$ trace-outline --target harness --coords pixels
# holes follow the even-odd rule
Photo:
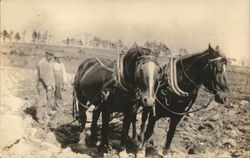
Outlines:
[[[118,53],[117,60],[115,65],[116,65],[114,69],[115,74],[116,86],[123,90],[127,92],[129,91],[128,88],[126,88],[128,84],[125,78],[123,73],[124,71],[123,72],[124,68],[124,64],[123,66],[125,54],[122,54]]]
[[[176,58],[172,57],[174,58],[168,58],[168,65],[167,63],[164,67],[164,73],[166,74],[167,80],[169,87],[168,85],[168,90],[176,94],[176,95],[185,97],[189,95],[189,93],[187,92],[185,92],[179,88],[177,81],[177,77],[176,64],[178,60],[178,58]]]
[[[92,100],[87,103],[86,105],[77,99],[76,94],[75,88],[74,87],[73,96],[73,114],[72,112],[73,118],[77,120],[80,113],[79,112],[79,106],[78,108],[77,104],[81,106],[86,109],[87,109],[94,103],[101,93],[101,98],[100,102],[96,107],[95,109],[98,109],[103,102],[107,99],[110,93],[111,89],[109,90],[107,90],[107,88],[111,83],[115,81],[115,79],[113,76],[111,79],[104,83],[100,91],[94,96]],[[105,69],[110,72],[114,73],[114,70],[105,65],[100,59],[96,57],[97,58],[93,58],[98,62],[96,64],[92,65],[92,66],[89,70],[85,72],[84,77],[83,75],[82,79],[85,78],[90,71],[94,69],[93,68],[99,64],[100,65]]]
[[[169,61],[169,63],[164,67],[168,66],[169,69],[164,68],[165,72],[167,75],[168,86],[168,90],[169,90],[175,94],[182,97],[186,97],[191,95],[194,93],[190,93],[182,91],[178,86],[177,82],[176,63],[179,60],[176,58],[170,58]],[[206,105],[200,108],[196,109],[192,111],[189,111],[195,101],[196,100],[192,99],[184,112],[177,112],[172,110],[167,107],[156,97],[156,100],[164,109],[173,114],[180,115],[185,115],[187,114],[196,112],[202,109],[206,109],[208,107],[212,100],[212,98],[210,98],[210,99]],[[201,87],[199,86],[187,75],[183,65],[182,59],[179,59],[181,63],[181,66],[184,76],[197,88]],[[216,57],[218,58],[210,59],[209,59],[208,63],[204,66],[203,70],[210,66],[211,71],[213,69],[211,64],[216,61],[219,61],[224,59],[221,57]],[[215,89],[214,83],[213,85],[212,83],[213,89]],[[164,94],[164,96],[165,98],[167,94]],[[165,103],[167,106],[167,103],[165,99]]]

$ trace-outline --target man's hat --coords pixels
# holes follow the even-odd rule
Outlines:
[[[56,53],[55,52],[54,57],[59,58],[63,57],[62,56],[62,54],[60,53]]]
[[[52,52],[46,51],[45,54],[48,55],[46,54],[50,55],[54,55],[54,53]]]

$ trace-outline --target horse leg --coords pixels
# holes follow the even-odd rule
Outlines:
[[[144,140],[144,136],[146,128],[145,127],[147,118],[148,118],[149,111],[146,109],[144,109],[142,113],[141,123],[140,136],[139,137],[140,141],[143,141]]]
[[[109,143],[108,139],[109,127],[110,114],[107,110],[103,110],[102,113],[102,123],[101,138],[101,143],[98,149],[98,152],[105,153],[107,153],[109,149]]]
[[[126,145],[128,138],[128,134],[131,121],[131,120],[133,116],[131,115],[134,115],[130,112],[129,112],[125,114],[124,113],[123,126],[122,131],[121,146],[121,150],[119,154],[119,157],[122,158],[128,157],[126,150]]]
[[[86,141],[88,145],[93,147],[96,146],[97,140],[98,142],[97,133],[97,123],[101,112],[99,109],[95,110],[94,109],[92,116],[91,130],[91,134],[88,140],[86,137]]]
[[[150,140],[151,136],[152,137],[154,129],[155,124],[157,120],[154,116],[153,118],[153,112],[150,112],[149,119],[148,118],[148,123],[144,136],[143,135],[144,139],[143,138],[142,143],[139,148],[138,151],[137,156],[138,158],[143,157],[145,157],[146,145]]]
[[[131,119],[133,129],[132,138],[132,139],[134,142],[138,142],[137,134],[136,129],[136,119],[137,113],[135,113],[137,112],[133,113],[132,120]]]
[[[171,118],[170,121],[169,130],[168,130],[166,138],[164,147],[163,152],[164,155],[168,154],[169,150],[170,150],[170,146],[175,133],[176,128],[178,124],[182,117],[182,116],[175,118]]]
[[[80,102],[78,105],[79,109],[80,124],[81,124],[80,130],[83,131],[85,128],[87,118],[86,114],[86,110],[87,110],[85,107],[81,106]]]

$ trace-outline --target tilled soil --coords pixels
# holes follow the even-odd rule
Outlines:
[[[69,84],[63,92],[63,100],[57,102],[59,106],[54,116],[50,118],[50,124],[42,124],[36,116],[36,108],[38,100],[38,96],[36,90],[36,71],[32,69],[19,68],[13,67],[2,67],[2,72],[3,76],[2,80],[1,95],[1,132],[14,130],[3,136],[13,138],[13,140],[8,142],[6,138],[5,144],[0,140],[1,144],[1,148],[0,152],[3,157],[81,157],[98,157],[97,151],[97,147],[88,147],[84,140],[90,134],[91,110],[87,112],[88,120],[86,129],[81,132],[79,123],[72,118],[72,88]],[[213,101],[207,108],[185,116],[179,124],[174,138],[172,143],[172,147],[168,157],[249,157],[250,147],[250,123],[249,119],[250,101],[250,84],[246,85],[246,75],[233,72],[229,72],[230,102],[224,105],[218,104]],[[163,118],[157,122],[154,132],[153,139],[149,145],[147,151],[147,157],[160,157],[158,154],[162,149],[168,126],[168,118]],[[119,144],[121,136],[121,124],[122,118],[112,120],[111,124],[110,137],[110,142],[112,149],[110,153],[105,155],[105,157],[118,157]],[[198,99],[192,109],[196,109],[206,104],[212,96],[204,91],[200,91]],[[135,157],[137,144],[133,142],[128,142],[128,149],[129,157]],[[140,113],[137,117],[137,133],[139,133],[140,121]],[[100,137],[101,120],[99,120],[99,135]],[[21,132],[15,132],[15,127]],[[20,123],[20,127],[15,124]],[[4,121],[6,126],[2,125]],[[10,122],[9,126],[6,121]]]

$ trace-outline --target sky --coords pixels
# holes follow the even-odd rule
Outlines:
[[[228,57],[237,59],[240,64],[243,60],[250,63],[249,41],[250,43],[249,20],[249,0],[163,0],[73,0],[2,0],[1,5],[1,29],[13,30],[21,32],[24,30],[32,32],[34,30],[43,31],[47,30],[53,35],[55,39],[64,39],[67,37],[84,38],[89,34],[113,41],[121,39],[129,46],[136,42],[138,45],[142,45],[147,41],[156,41],[163,42],[174,52],[181,48],[185,48],[191,53],[199,52],[206,49],[209,43],[214,47],[219,45],[224,54]]]

